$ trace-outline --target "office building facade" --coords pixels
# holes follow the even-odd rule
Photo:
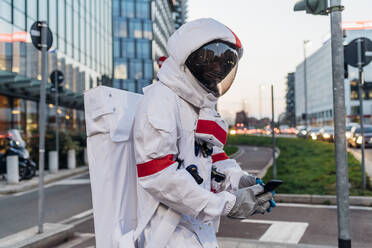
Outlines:
[[[308,123],[314,126],[329,125],[333,124],[333,103],[332,80],[332,67],[331,40],[324,42],[323,46],[307,58],[306,68],[308,109],[307,114]],[[345,93],[346,119],[347,123],[354,122],[359,122],[359,111],[358,90],[357,86],[358,78],[358,69],[348,66],[348,77],[344,80]],[[295,78],[295,87],[296,119],[297,125],[303,125],[305,122],[305,98],[304,61],[296,67]],[[346,22],[342,24],[345,31],[345,38],[344,43],[347,44],[353,40],[360,37],[365,37],[372,40],[372,22],[360,21],[362,22]],[[364,112],[366,119],[366,123],[372,123],[372,63],[364,68],[365,72],[365,88],[363,94],[363,99]]]
[[[176,18],[178,24],[182,25],[186,18],[187,11],[183,9],[187,7],[186,0],[157,0],[153,1],[147,0],[113,0],[113,66],[113,87],[134,92],[142,93],[142,88],[152,83],[155,79],[159,69],[157,61],[159,57],[167,55],[166,47],[167,41],[170,36],[176,29]]]
[[[112,75],[112,27],[111,0],[0,0],[0,133],[12,128],[20,129],[26,136],[38,129],[38,102],[40,89],[41,71],[41,53],[31,44],[29,32],[31,25],[36,21],[46,21],[53,34],[53,44],[48,53],[48,76],[53,70],[58,69],[63,72],[65,77],[64,90],[60,95],[59,100],[61,106],[57,109],[54,105],[55,95],[49,91],[51,85],[49,81],[47,88],[47,124],[49,128],[53,128],[57,113],[62,130],[84,130],[83,98],[82,94],[85,90],[100,84]]]

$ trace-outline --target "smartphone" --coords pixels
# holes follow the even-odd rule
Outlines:
[[[280,180],[272,180],[270,181],[266,184],[264,186],[264,192],[267,193],[265,192],[270,192],[274,190],[284,182]]]

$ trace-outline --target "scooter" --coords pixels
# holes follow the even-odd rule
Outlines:
[[[27,180],[32,178],[35,176],[37,167],[35,162],[30,159],[29,153],[26,148],[26,143],[22,138],[18,130],[12,129],[8,131],[7,135],[5,135],[5,139],[3,148],[0,152],[0,174],[4,174],[7,172],[6,165],[6,157],[9,156],[14,155],[18,156],[19,160],[19,176],[20,180]]]

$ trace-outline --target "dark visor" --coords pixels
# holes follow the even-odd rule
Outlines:
[[[204,45],[200,48],[192,53],[187,59],[185,64],[191,72],[207,90],[218,96],[218,90],[217,86],[232,70],[237,64],[239,60],[242,55],[242,49],[237,48],[236,46],[227,42],[220,40],[215,40]]]

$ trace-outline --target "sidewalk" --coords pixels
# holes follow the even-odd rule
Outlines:
[[[370,177],[371,183],[372,181],[372,160],[370,160],[366,155],[365,158],[365,170],[366,174]],[[360,163],[361,161],[361,152],[360,150],[356,150],[348,148],[347,151],[351,153]]]
[[[29,190],[38,187],[39,183],[39,178],[40,177],[36,176],[30,180],[25,180],[20,182],[16,184],[8,184],[6,180],[1,180],[0,183],[0,195],[4,195],[17,193]],[[54,182],[68,177],[84,173],[84,172],[88,171],[88,166],[83,166],[73,169],[63,169],[54,174],[49,173],[49,171],[45,171],[44,183],[46,184]]]

